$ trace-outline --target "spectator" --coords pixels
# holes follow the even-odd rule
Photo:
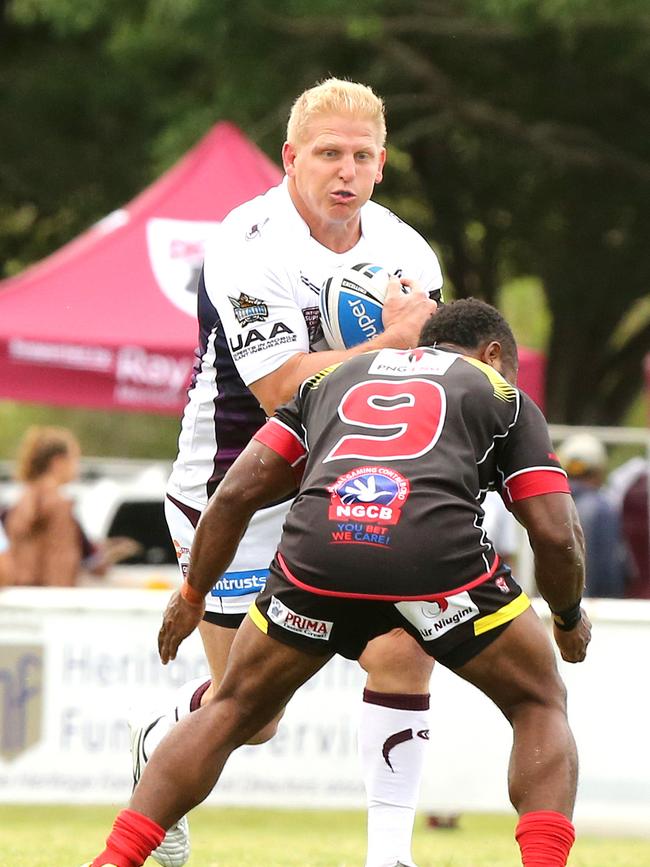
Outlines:
[[[650,598],[650,551],[649,476],[647,459],[637,457],[629,460],[612,473],[609,480],[609,488],[620,503],[622,515],[622,531],[630,553],[631,567],[624,594],[631,598]]]
[[[573,495],[585,537],[586,561],[586,584],[585,595],[593,597],[624,597],[629,562],[628,554],[622,531],[620,513],[603,487],[607,463],[606,450],[600,441],[591,434],[582,433],[569,436],[558,449],[558,456],[568,475]]]
[[[74,514],[72,501],[64,494],[64,487],[78,476],[80,452],[79,442],[71,432],[63,428],[34,426],[28,429],[20,445],[15,476],[24,486],[17,502],[6,511],[5,526],[12,555],[12,567],[11,584],[26,586],[74,586],[84,570],[101,577],[112,564],[133,555],[139,546],[131,539],[112,539],[101,545],[94,545],[89,542]]]

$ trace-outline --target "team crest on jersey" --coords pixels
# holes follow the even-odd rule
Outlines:
[[[265,321],[268,317],[269,313],[267,304],[261,300],[248,295],[242,292],[238,298],[228,297],[234,309],[235,316],[240,326],[244,327],[252,323]]]
[[[335,521],[349,520],[365,523],[375,523],[383,525],[394,525],[398,523],[402,508],[408,497],[410,489],[409,481],[399,473],[392,469],[379,466],[364,466],[353,470],[341,476],[328,489],[331,495],[328,517]]]
[[[218,229],[219,223],[212,221],[196,221],[159,218],[152,218],[147,221],[146,230],[147,246],[151,268],[159,288],[171,303],[189,315],[196,316],[196,300],[199,277],[203,261],[206,244]]]

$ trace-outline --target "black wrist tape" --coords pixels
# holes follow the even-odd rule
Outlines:
[[[581,619],[581,598],[575,604],[562,611],[552,611],[554,623],[561,631],[570,631],[578,624]]]

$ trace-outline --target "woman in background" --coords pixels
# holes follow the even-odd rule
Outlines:
[[[65,494],[65,486],[77,478],[79,469],[80,447],[76,437],[65,428],[33,426],[28,429],[20,445],[16,468],[16,477],[24,486],[17,502],[5,514],[5,528],[11,552],[11,575],[6,583],[25,586],[75,586],[83,570],[99,576],[104,575],[110,565],[134,554],[139,546],[131,539],[112,539],[102,545],[94,545],[89,542],[74,514],[72,500]]]

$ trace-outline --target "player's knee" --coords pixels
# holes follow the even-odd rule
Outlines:
[[[434,662],[408,633],[400,629],[396,629],[369,642],[358,662],[368,674],[368,687],[376,691],[393,692],[428,692],[428,686]]]
[[[261,729],[246,741],[247,745],[260,745],[267,742],[273,738],[277,732],[281,715],[279,715]]]
[[[557,672],[549,674],[548,678],[532,679],[524,688],[512,693],[509,701],[506,701],[501,709],[510,722],[514,724],[518,720],[531,715],[550,714],[557,718],[559,716],[567,719],[567,693],[565,685]]]

